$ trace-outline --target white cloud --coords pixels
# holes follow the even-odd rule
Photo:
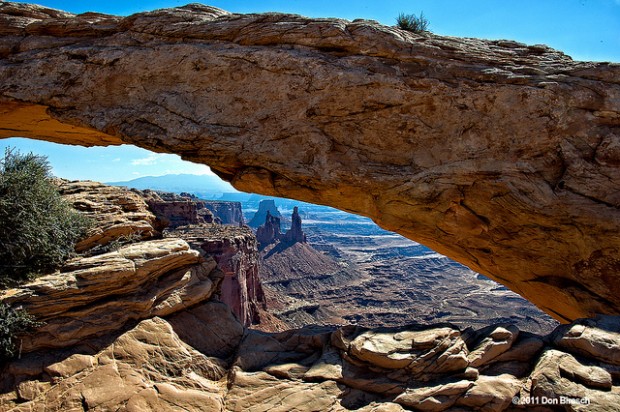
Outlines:
[[[122,159],[118,157],[116,158],[115,158],[111,161],[114,162],[120,162],[121,160]]]
[[[163,155],[161,154],[153,153],[151,154],[150,154],[146,157],[132,160],[130,165],[137,166],[147,166],[156,164],[160,159]]]

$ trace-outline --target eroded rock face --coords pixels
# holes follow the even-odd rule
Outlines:
[[[35,281],[17,288],[3,291],[0,295],[0,300],[17,307],[21,306],[45,324],[37,329],[37,333],[24,337],[21,348],[25,352],[46,348],[63,348],[78,344],[83,340],[122,329],[129,322],[156,316],[164,316],[208,299],[216,291],[217,271],[215,260],[206,261],[184,241],[179,239],[165,239],[141,242],[137,244],[125,246],[116,251],[87,258],[79,258],[69,262],[56,274],[40,277]]]
[[[291,15],[234,15],[212,7],[192,5],[181,8],[144,13],[124,18],[94,14],[77,16],[41,8],[5,2],[0,5],[0,136],[26,136],[86,146],[131,143],[154,151],[176,153],[189,160],[205,163],[239,189],[324,204],[371,217],[381,226],[420,242],[504,284],[563,322],[597,313],[620,314],[620,236],[620,67],[616,64],[576,62],[564,54],[540,45],[529,46],[511,41],[491,41],[413,34],[367,21],[313,20]]]
[[[94,248],[104,246],[115,240],[123,239],[126,241],[148,239],[154,236],[156,232],[154,228],[156,218],[143,198],[138,194],[123,188],[105,185],[97,182],[87,181],[66,181],[62,180],[58,182],[60,192],[64,199],[80,212],[93,220],[93,226],[85,238],[76,245],[76,251],[81,252]]]
[[[282,235],[281,230],[281,225],[280,218],[272,215],[268,210],[267,212],[264,223],[256,229],[256,235],[260,250],[263,249],[269,245],[278,242]]]
[[[265,223],[267,218],[267,214],[278,219],[282,219],[282,216],[276,205],[274,199],[264,199],[259,202],[259,208],[249,222],[248,225],[252,227],[257,228]]]
[[[156,218],[139,192],[88,181],[58,181],[59,190],[64,199],[93,221],[93,225],[86,237],[75,247],[82,255],[68,261],[57,271],[16,288],[0,291],[0,301],[16,307],[22,307],[44,324],[34,333],[21,338],[21,352],[25,353],[53,348],[72,348],[90,340],[121,332],[141,320],[157,316],[167,316],[210,299],[217,291],[224,275],[213,258],[192,249],[186,241],[178,238],[156,239]]]
[[[295,206],[292,213],[291,220],[291,227],[284,235],[282,242],[288,245],[292,245],[298,243],[306,243],[307,241],[306,236],[302,229],[302,221],[298,211],[298,207]]]
[[[280,249],[290,247],[298,243],[306,243],[307,239],[305,234],[302,229],[302,221],[298,211],[298,207],[295,206],[292,213],[291,220],[291,228],[284,233],[281,233],[281,226],[280,217],[272,216],[270,210],[266,211],[264,223],[256,229],[256,236],[261,250],[272,244],[278,244]],[[260,209],[255,216],[259,215]],[[261,200],[261,205],[264,203]]]
[[[214,225],[189,225],[166,231],[164,235],[168,237],[185,239],[196,250],[200,251],[206,257],[214,259],[217,263],[221,276],[217,294],[221,300],[230,306],[232,310],[245,326],[260,322],[259,315],[261,309],[266,309],[265,298],[259,274],[259,262],[257,241],[255,235],[249,227],[241,227]]]
[[[168,227],[175,227],[193,224],[198,224],[213,223],[213,216],[209,210],[207,215],[200,215],[198,202],[191,198],[170,193],[166,198],[162,198],[162,194],[150,190],[146,190],[142,192],[150,209],[156,215],[158,228],[162,230]]]
[[[184,410],[197,411],[211,410],[215,411],[222,410],[224,402],[221,389],[217,383],[226,372],[226,363],[220,359],[206,356],[182,341],[169,323],[159,317],[143,321],[133,329],[119,337],[115,342],[94,356],[75,355],[61,362],[47,366],[46,370],[52,382],[25,381],[18,386],[17,394],[22,401],[30,401],[15,406],[15,411],[27,410],[36,405],[53,410],[74,410],[83,408],[97,410],[116,410],[123,404],[127,410],[154,411],[171,410],[183,404]]]
[[[226,201],[218,201],[207,200],[203,201],[198,201],[199,207],[203,207],[210,211],[218,222],[222,224],[228,225],[241,226],[245,225],[245,221],[243,215],[242,207],[240,202]]]
[[[6,381],[9,374],[29,370],[30,376],[15,380],[0,397],[0,407],[18,412],[45,409],[141,410],[236,411],[259,410],[282,411],[435,411],[499,411],[532,410],[607,411],[616,410],[620,401],[617,364],[610,363],[604,351],[593,351],[586,356],[554,345],[554,341],[573,338],[575,333],[560,328],[547,338],[522,333],[505,325],[493,325],[478,331],[461,331],[448,324],[429,326],[370,329],[348,326],[337,329],[329,327],[311,327],[272,334],[244,329],[224,304],[208,301],[165,318],[155,317],[141,322],[93,354],[75,353],[47,363],[31,354],[6,366],[2,377]],[[569,328],[584,327],[579,336],[595,349],[603,339],[612,345],[620,345],[618,333],[608,329],[610,322],[620,323],[619,317],[608,317],[572,324]],[[514,372],[514,362],[521,364],[524,374]],[[479,357],[482,348],[493,356]],[[503,345],[487,342],[507,342]]]

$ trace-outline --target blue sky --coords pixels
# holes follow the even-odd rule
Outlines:
[[[337,17],[349,19],[362,18],[373,19],[387,25],[393,25],[396,16],[401,12],[418,14],[422,10],[430,22],[429,30],[442,35],[499,39],[511,39],[530,44],[542,43],[563,51],[577,60],[605,61],[620,62],[620,0],[524,0],[514,1],[492,0],[407,0],[359,1],[343,0],[279,0],[250,1],[212,0],[207,4],[233,12],[242,13],[276,11],[300,14],[313,17]],[[177,156],[156,154],[129,146],[102,148],[84,148],[18,139],[0,140],[0,151],[8,146],[49,156],[55,175],[73,179],[89,179],[103,181],[129,180],[135,177],[176,173],[210,173],[207,167],[181,161]],[[91,11],[122,15],[159,8],[180,6],[192,1],[165,0],[132,2],[110,0],[106,1],[80,1],[40,0],[38,4],[76,13]]]

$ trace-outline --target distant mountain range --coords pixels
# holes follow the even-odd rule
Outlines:
[[[159,176],[150,176],[142,177],[127,181],[115,182],[108,182],[105,184],[116,186],[124,186],[141,190],[148,189],[179,193],[182,192],[194,193],[202,197],[221,197],[226,193],[240,193],[228,183],[213,175],[174,174]]]
[[[270,196],[265,196],[253,193],[246,193],[238,191],[227,182],[214,175],[172,174],[158,176],[150,176],[142,177],[127,181],[113,182],[106,182],[106,184],[116,186],[123,186],[143,190],[147,189],[178,193],[184,192],[193,194],[202,199],[211,200],[234,201],[245,203],[251,201],[253,206],[257,207],[260,201],[266,199],[275,199],[277,204],[281,205],[286,204],[291,211],[293,206],[304,206],[304,202]]]

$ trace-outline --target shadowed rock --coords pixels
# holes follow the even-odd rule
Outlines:
[[[413,34],[367,21],[316,19],[281,14],[235,15],[212,7],[195,5],[134,15],[124,18],[90,13],[78,16],[33,6],[4,2],[0,8],[0,136],[24,136],[86,146],[130,143],[158,152],[178,153],[185,159],[206,164],[239,189],[274,196],[284,196],[331,206],[373,218],[379,225],[420,242],[513,289],[562,322],[599,313],[620,314],[620,236],[620,67],[616,64],[577,62],[549,47],[502,40],[493,41]]]
[[[269,210],[268,210],[266,215],[264,224],[258,227],[256,233],[257,240],[259,244],[259,248],[262,249],[271,244],[278,242],[282,235],[281,230],[280,221],[280,217],[272,216]]]
[[[267,218],[268,214],[273,217],[280,219],[282,218],[282,216],[276,205],[274,199],[266,199],[259,202],[259,208],[252,218],[248,224],[249,226],[257,228],[265,223]]]

